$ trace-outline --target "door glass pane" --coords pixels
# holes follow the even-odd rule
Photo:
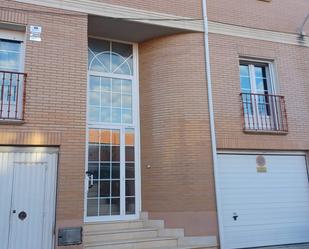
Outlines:
[[[251,92],[251,86],[250,79],[249,66],[247,65],[240,65],[240,74],[241,88],[243,93],[246,93]]]
[[[112,198],[111,201],[112,202],[111,205],[111,215],[120,215],[120,198]]]
[[[125,186],[126,210],[126,214],[135,214],[135,194],[136,196],[135,187],[136,182],[135,179],[135,168],[134,170],[135,162],[135,145],[134,138],[135,134],[134,129],[126,129],[125,132],[125,180],[126,178]]]
[[[98,214],[98,200],[99,200],[98,198],[94,198],[92,199],[88,198],[87,201],[87,216],[97,216]]]
[[[136,210],[135,212],[135,198],[133,197],[127,197],[126,200],[126,213],[127,215],[131,214],[135,214]]]
[[[133,124],[133,108],[132,85],[132,80],[127,80],[108,78],[104,77],[90,76],[89,81],[89,91],[88,95],[89,101],[89,108],[88,106],[89,114],[89,122],[98,122],[116,124]]]
[[[106,129],[90,129],[89,132],[88,155],[88,172],[93,175],[93,185],[89,179],[89,184],[87,208],[87,214],[91,216],[101,215],[100,216],[120,215],[120,189],[121,184],[120,179],[120,130]],[[97,209],[93,208],[96,202]]]
[[[105,198],[101,198],[103,199],[100,199],[99,206],[99,215],[102,216],[109,216],[110,214],[110,199],[108,198],[109,199]]]

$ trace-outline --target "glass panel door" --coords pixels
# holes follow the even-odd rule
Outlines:
[[[87,217],[93,217],[99,216],[102,217],[117,217],[136,214],[136,204],[135,159],[135,136],[134,129],[89,129],[88,148],[88,172],[87,170],[88,180],[87,207]]]
[[[88,125],[88,161],[86,195],[87,199],[86,203],[86,217],[89,221],[94,220],[107,220],[126,219],[130,217],[135,217],[138,212],[137,207],[139,202],[137,194],[138,185],[137,180],[137,147],[138,121],[137,119],[138,111],[136,98],[138,89],[133,65],[134,61],[133,54],[133,46],[130,44],[124,44],[116,42],[89,38],[88,61],[88,116],[87,121]]]

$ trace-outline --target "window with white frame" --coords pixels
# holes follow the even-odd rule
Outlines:
[[[247,60],[240,60],[240,73],[241,91],[243,110],[245,121],[245,130],[264,131],[286,131],[287,129],[285,105],[283,96],[276,95],[274,83],[274,79],[272,63],[268,62]]]
[[[88,141],[88,159],[87,172],[88,180],[86,215],[86,219],[91,221],[100,220],[110,220],[136,216],[138,212],[138,205],[139,201],[137,176],[138,154],[138,121],[138,84],[136,75],[134,51],[136,49],[132,44],[112,41],[95,38],[89,38],[88,45]]]
[[[23,43],[24,33],[12,31],[0,30],[0,119],[4,120],[9,119],[14,120],[18,120],[23,119],[23,94],[26,75],[23,71]]]

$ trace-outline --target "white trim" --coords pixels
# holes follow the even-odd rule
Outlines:
[[[136,22],[155,25],[185,30],[198,31],[203,32],[203,27],[202,20],[194,20],[190,20],[191,18],[187,17],[172,15],[167,14],[126,7],[118,5],[114,5],[91,0],[43,0],[14,0],[19,2],[32,4],[61,9],[80,12],[93,15],[100,16],[115,18],[129,18],[144,19],[142,20],[136,20]],[[175,21],[169,19],[189,19],[190,21]],[[153,19],[164,19],[164,21],[158,21]]]
[[[296,156],[297,155],[302,156],[306,156],[307,155],[306,151],[283,151],[277,150],[273,151],[269,150],[218,150],[217,154],[226,154],[245,155],[285,155],[287,156],[292,155]]]
[[[0,39],[6,39],[16,41],[24,42],[26,39],[25,34],[26,32],[19,31],[15,31],[11,30],[3,29],[0,28]]]
[[[57,147],[38,147],[34,146],[32,147],[14,146],[0,146],[0,152],[34,152],[39,153],[37,152],[53,153],[57,153],[59,152],[59,148]]]
[[[138,44],[133,44],[133,67],[135,74],[136,88],[134,92],[137,95],[132,98],[136,101],[135,105],[136,111],[135,119],[136,117],[135,128],[136,126],[135,133],[136,133],[135,137],[136,139],[135,143],[136,147],[135,154],[136,161],[135,172],[135,177],[136,189],[135,187],[136,195],[136,212],[139,216],[142,210],[141,187],[141,153],[140,126],[140,105],[139,84],[139,75],[138,71],[139,67],[139,58],[138,60],[139,49]]]
[[[91,74],[91,76],[95,76],[102,77],[111,78],[124,79],[133,80],[134,78],[134,76],[133,76],[118,74],[104,72],[100,72],[92,71],[88,70],[89,74]]]
[[[233,36],[252,39],[261,40],[279,43],[295,45],[309,47],[309,36],[305,36],[305,41],[301,44],[299,41],[299,34],[295,34],[273,31],[265,30],[247,27],[239,26],[217,22],[209,21],[209,32],[211,33],[225,35]]]

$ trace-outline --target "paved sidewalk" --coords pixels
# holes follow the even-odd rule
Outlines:
[[[257,249],[309,249],[309,244],[297,244],[293,245],[289,245],[277,246],[264,247],[254,248]]]

